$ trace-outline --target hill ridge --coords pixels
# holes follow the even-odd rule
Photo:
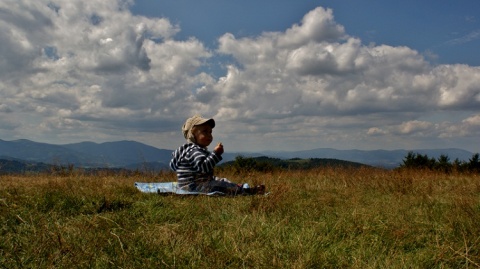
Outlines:
[[[131,167],[136,165],[152,163],[157,167],[167,167],[173,150],[167,149],[161,149],[133,140],[127,140],[98,143],[89,141],[59,145],[37,142],[26,139],[7,141],[0,139],[0,156],[31,162],[62,165],[69,164],[84,167]],[[330,148],[315,148],[310,150],[292,151],[285,151],[239,152],[227,152],[223,154],[223,162],[233,161],[239,155],[247,157],[257,157],[264,156],[282,159],[291,159],[295,158],[308,159],[314,158],[325,159],[335,159],[359,163],[377,167],[392,168],[397,167],[401,164],[404,157],[410,152],[425,154],[436,159],[442,154],[446,155],[452,160],[467,161],[474,153],[465,150],[453,148],[443,149],[429,149],[407,150],[403,149],[391,150],[361,150],[357,149],[345,150]]]

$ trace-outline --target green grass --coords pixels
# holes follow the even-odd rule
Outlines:
[[[246,175],[222,174],[237,182],[265,183],[271,195],[246,197],[166,196],[139,193],[134,187],[134,181],[175,181],[174,174],[124,176],[89,176],[75,173],[68,176],[41,175],[19,176],[4,176],[0,178],[0,268],[480,268],[480,177],[476,175],[448,175],[435,173],[408,171],[387,171],[372,169],[326,169],[305,171],[280,171],[268,174],[252,173]]]

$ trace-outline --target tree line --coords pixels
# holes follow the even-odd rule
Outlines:
[[[424,169],[444,172],[447,173],[455,171],[460,172],[480,173],[480,157],[479,153],[474,154],[468,161],[460,161],[457,157],[454,161],[450,161],[450,158],[446,155],[442,154],[436,159],[432,157],[431,158],[425,154],[424,155],[417,153],[409,152],[404,158],[399,168],[416,169]]]
[[[280,169],[297,170],[301,170],[322,167],[368,167],[368,165],[352,162],[334,159],[319,159],[315,158],[309,159],[304,159],[296,158],[284,160],[262,156],[263,157],[251,157],[237,156],[234,161],[227,162],[218,167],[221,169],[231,169],[235,172],[242,173],[254,171],[261,172],[269,172]],[[480,154],[476,153],[467,161],[462,161],[457,158],[451,162],[447,155],[443,154],[437,158],[429,157],[428,155],[411,152],[408,152],[397,169],[413,169],[437,171],[447,173],[455,172],[466,173],[480,173]]]

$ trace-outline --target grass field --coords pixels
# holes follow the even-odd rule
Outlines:
[[[265,183],[270,194],[266,196],[233,197],[179,196],[166,196],[139,193],[134,187],[134,182],[175,181],[175,176],[170,173],[129,176],[100,175],[94,176],[75,173],[66,176],[38,175],[0,176],[0,268],[480,268],[480,177],[476,175],[447,174],[413,171],[387,171],[375,169],[339,169],[327,168],[306,171],[280,171],[268,174],[252,173],[246,175],[222,174],[237,182]]]

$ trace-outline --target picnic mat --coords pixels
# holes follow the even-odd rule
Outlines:
[[[187,195],[199,195],[218,196],[222,196],[227,194],[217,191],[207,193],[199,192],[195,192],[183,190],[177,187],[177,182],[159,182],[149,183],[135,182],[135,187],[140,191],[146,193],[168,194]]]

